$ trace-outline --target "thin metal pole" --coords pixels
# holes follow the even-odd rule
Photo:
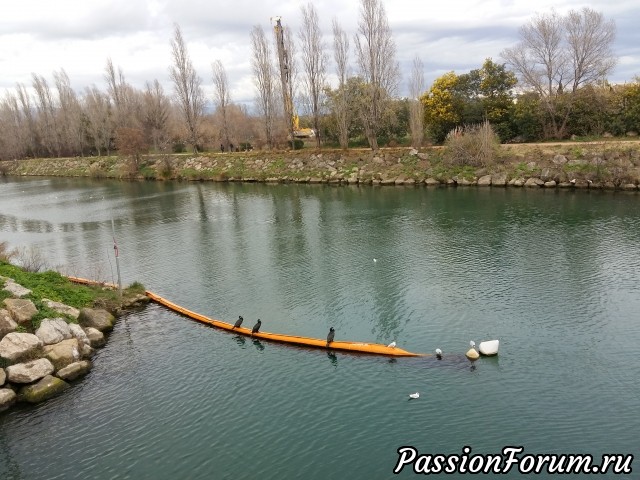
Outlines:
[[[122,288],[120,271],[119,262],[119,253],[116,241],[115,234],[115,230],[114,221],[112,217],[111,221],[112,225],[113,240],[114,246],[114,251],[116,263],[118,282],[118,287],[119,297],[122,298]]]

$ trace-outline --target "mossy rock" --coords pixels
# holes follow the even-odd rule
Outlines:
[[[109,311],[102,309],[98,309],[82,308],[77,322],[84,328],[91,327],[103,332],[112,330],[115,322],[115,318]]]
[[[32,403],[39,403],[55,396],[69,388],[69,384],[66,382],[58,378],[51,375],[48,375],[34,384],[21,388],[19,394],[19,400]]]

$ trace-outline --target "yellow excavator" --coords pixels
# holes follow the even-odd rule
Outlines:
[[[292,89],[290,75],[290,67],[288,55],[285,45],[284,38],[284,28],[281,23],[281,16],[272,17],[272,21],[275,21],[274,28],[277,46],[284,105],[285,115],[290,119],[289,126],[289,135],[295,138],[311,138],[315,137],[315,131],[310,128],[300,128],[298,115],[295,113],[292,98]]]

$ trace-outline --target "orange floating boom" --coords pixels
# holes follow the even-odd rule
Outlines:
[[[145,291],[146,295],[155,302],[183,315],[203,323],[229,331],[255,338],[295,345],[334,350],[399,357],[417,357],[428,356],[428,354],[413,353],[396,347],[389,347],[383,344],[342,341],[333,341],[328,348],[325,340],[307,337],[278,334],[267,332],[259,332],[252,335],[250,329],[242,327],[234,328],[232,324],[210,318],[182,307],[150,291]],[[100,283],[76,277],[67,277],[73,282],[85,284],[98,284]]]
[[[146,294],[152,300],[168,308],[198,321],[220,328],[240,334],[266,340],[283,343],[319,348],[327,349],[326,340],[307,337],[278,334],[267,332],[259,332],[251,335],[251,329],[242,327],[234,328],[232,324],[210,318],[189,310],[159,296],[147,290]],[[402,349],[389,347],[381,344],[343,341],[333,341],[328,349],[390,356],[403,357],[412,357],[427,356],[424,354],[413,353]]]

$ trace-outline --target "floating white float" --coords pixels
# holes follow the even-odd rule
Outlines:
[[[499,346],[499,340],[494,340],[486,341],[479,343],[479,350],[480,354],[487,356],[493,356],[498,354]]]

